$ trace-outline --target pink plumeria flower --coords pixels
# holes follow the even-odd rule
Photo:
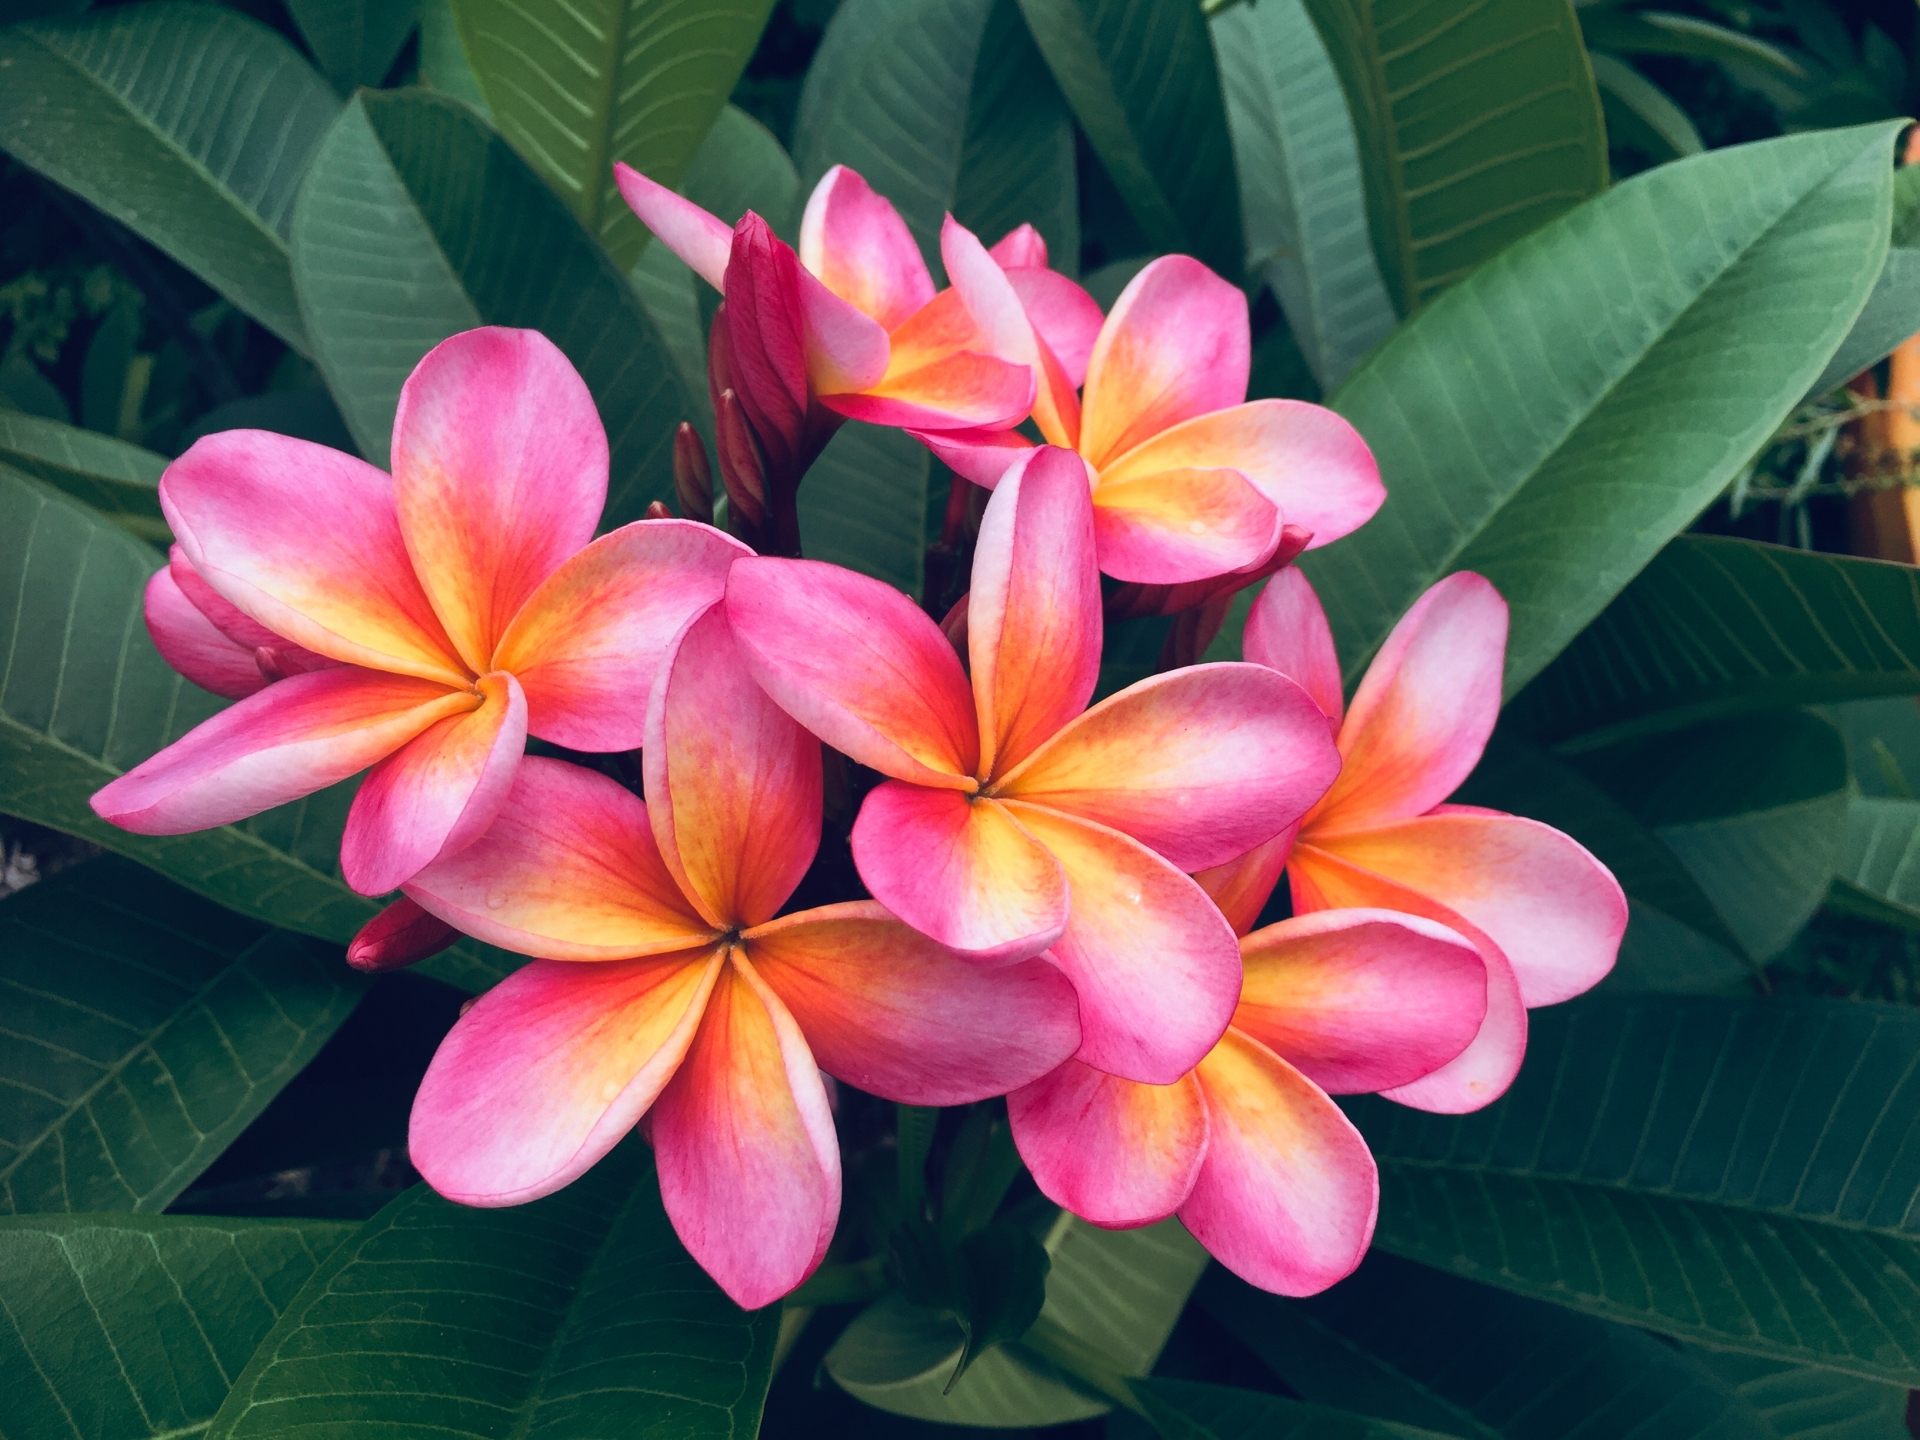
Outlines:
[[[1410,1083],[1451,1061],[1470,1043],[1486,1011],[1486,970],[1470,941],[1430,921],[1377,910],[1333,910],[1283,921],[1241,939],[1246,981],[1230,1027],[1211,1052],[1173,1086],[1138,1085],[1073,1061],[1007,1098],[1013,1139],[1044,1194],[1078,1215],[1110,1229],[1150,1224],[1174,1213],[1222,1264],[1252,1284],[1286,1295],[1315,1294],[1353,1271],[1370,1243],[1378,1204],[1377,1170],[1365,1142],[1328,1095],[1369,1092]]]
[[[819,562],[766,558],[741,560],[730,574],[726,605],[750,668],[774,700],[826,742],[889,778],[866,796],[850,837],[861,879],[890,911],[952,949],[987,962],[1048,951],[1078,990],[1085,1063],[1147,1083],[1171,1083],[1192,1067],[1223,1033],[1240,990],[1240,963],[1232,930],[1187,873],[1252,848],[1303,811],[1330,785],[1338,765],[1323,716],[1300,687],[1256,664],[1207,665],[1151,677],[1086,711],[1099,671],[1102,625],[1090,498],[1078,457],[1042,447],[1008,472],[985,510],[966,615],[970,678],[939,626],[886,584]]]
[[[477,843],[424,869],[405,889],[409,899],[465,932],[539,958],[484,995],[443,1041],[416,1096],[409,1141],[411,1160],[440,1193],[466,1204],[496,1206],[536,1199],[576,1179],[646,1117],[667,1212],[688,1250],[742,1307],[760,1307],[793,1289],[818,1265],[836,1226],[841,1186],[839,1154],[821,1070],[881,1097],[919,1105],[966,1104],[1027,1082],[1059,1063],[1079,1043],[1072,988],[1043,960],[993,970],[964,963],[867,900],[776,916],[813,860],[821,830],[821,747],[753,684],[717,605],[693,620],[667,656],[646,714],[645,802],[600,774],[540,757],[524,762],[502,815]]]
[[[1611,872],[1572,838],[1540,822],[1482,808],[1443,803],[1477,765],[1499,713],[1508,619],[1507,604],[1485,577],[1462,571],[1435,583],[1404,615],[1379,651],[1343,716],[1341,671],[1324,611],[1305,575],[1290,569],[1276,575],[1253,606],[1245,636],[1246,658],[1297,679],[1326,713],[1344,761],[1340,778],[1299,823],[1232,865],[1198,877],[1231,918],[1257,914],[1285,866],[1296,915],[1345,906],[1377,907],[1427,917],[1476,943],[1488,972],[1487,1014],[1471,1047],[1430,1076],[1385,1091],[1398,1102],[1446,1114],[1476,1110],[1502,1095],[1522,1065],[1527,1033],[1526,1008],[1564,1001],[1586,991],[1610,972],[1627,922],[1626,899]]]
[[[137,834],[172,835],[223,825],[300,798],[372,767],[350,808],[340,853],[346,881],[363,894],[382,894],[483,832],[508,794],[529,733],[575,750],[616,751],[639,745],[646,688],[666,644],[686,619],[721,595],[726,569],[746,548],[709,527],[674,520],[638,522],[593,540],[609,481],[607,440],[586,386],[556,346],[535,332],[486,327],[452,337],[426,355],[402,389],[392,437],[393,475],[325,446],[266,432],[232,431],[205,437],[166,470],[159,495],[182,556],[149,586],[147,616],[158,649],[185,674],[226,695],[250,689],[236,652],[250,646],[283,678],[256,690],[95,794],[92,806],[105,819]],[[222,653],[209,628],[233,641],[217,674],[209,659]]]
[[[1028,294],[965,229],[950,223],[942,239],[945,265],[993,354],[1029,365],[1040,378],[1031,416],[1047,443],[1078,451],[1093,488],[1100,569],[1118,580],[1172,586],[1258,568],[1276,551],[1285,524],[1304,528],[1318,547],[1352,532],[1373,515],[1386,495],[1370,450],[1348,422],[1324,407],[1288,400],[1246,400],[1252,350],[1245,294],[1188,256],[1167,256],[1149,263],[1123,291],[1086,353],[1083,396],[1074,369],[1053,350],[1059,324],[1045,324]],[[1032,442],[1011,428],[936,432],[921,426],[915,434],[959,474],[988,488]]]

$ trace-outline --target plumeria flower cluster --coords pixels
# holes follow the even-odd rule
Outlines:
[[[586,387],[539,334],[490,328],[454,336],[426,356],[401,393],[389,474],[323,446],[253,431],[204,438],[168,469],[160,496],[178,542],[146,591],[149,632],[181,674],[236,703],[95,795],[101,816],[145,835],[225,825],[362,773],[341,846],[347,883],[393,900],[348,952],[363,969],[416,961],[463,933],[534,958],[463,1012],[422,1081],[411,1124],[412,1161],[441,1194],[470,1205],[515,1205],[568,1185],[637,1126],[654,1146],[664,1206],[690,1252],[742,1306],[763,1306],[799,1286],[827,1254],[841,1207],[834,1083],[914,1106],[1005,1098],[1015,1144],[1044,1194],[1099,1226],[1138,1226],[1176,1215],[1225,1266],[1270,1291],[1306,1295],[1350,1273],[1371,1241],[1379,1184],[1366,1144],[1330,1096],[1371,1091],[1430,1111],[1477,1109],[1505,1091],[1524,1056],[1526,1008],[1579,994],[1609,970],[1626,921],[1619,886],[1575,841],[1537,822],[1446,802],[1478,761],[1498,710],[1507,610],[1484,578],[1451,575],[1407,612],[1347,705],[1325,613],[1291,558],[1364,524],[1385,496],[1365,443],[1327,409],[1247,397],[1249,349],[1245,296],[1185,256],[1149,263],[1105,316],[1024,226],[990,248],[948,218],[941,290],[892,206],[844,168],[819,182],[792,249],[752,213],[732,228],[624,167],[617,178],[642,220],[723,295],[711,345],[719,459],[735,536],[694,520],[647,518],[593,539],[607,490],[608,445]],[[984,492],[967,593],[942,622],[885,583],[800,556],[793,490],[845,418],[904,428]],[[1191,616],[1180,660],[1198,657],[1233,592],[1270,575],[1247,624],[1245,662],[1179,664],[1097,701],[1105,619],[1148,612]],[[860,802],[846,839],[860,886],[817,895],[828,747]],[[1293,916],[1257,924],[1284,872]],[[638,750],[637,765],[580,763]]]

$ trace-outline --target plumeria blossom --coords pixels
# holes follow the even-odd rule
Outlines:
[[[839,1153],[821,1070],[882,1097],[919,1105],[961,1105],[1027,1082],[1058,1064],[1079,1043],[1072,989],[1041,959],[994,970],[964,963],[867,900],[778,915],[815,855],[822,821],[821,747],[754,685],[716,606],[694,618],[669,651],[646,711],[643,801],[609,778],[556,760],[526,759],[500,817],[478,842],[425,868],[405,889],[411,901],[467,933],[539,958],[484,995],[442,1042],[416,1097],[409,1140],[412,1161],[441,1194],[470,1205],[509,1205],[545,1195],[577,1178],[645,1117],[667,1211],[688,1249],[740,1305],[757,1308],[787,1292],[816,1268],[836,1227],[841,1185]]]
[[[1101,570],[1119,580],[1150,585],[1177,585],[1258,568],[1275,552],[1286,524],[1310,530],[1314,547],[1347,535],[1373,515],[1386,495],[1371,453],[1356,431],[1333,411],[1299,401],[1246,399],[1252,351],[1245,294],[1188,256],[1166,256],[1149,263],[1124,290],[1088,349],[1082,383],[1053,347],[1055,332],[1012,276],[967,231],[949,222],[942,244],[944,265],[993,354],[1028,364],[1040,378],[1031,416],[1047,443],[1078,451],[1092,483]],[[916,435],[969,481],[991,487],[1032,442],[1010,427],[962,432],[917,427]]]
[[[1198,877],[1232,919],[1256,915],[1285,866],[1296,915],[1355,905],[1422,915],[1467,937],[1478,947],[1488,974],[1486,1015],[1472,1044],[1447,1066],[1408,1084],[1382,1087],[1390,1098],[1418,1108],[1454,1114],[1478,1109],[1504,1093],[1522,1063],[1527,1035],[1526,1009],[1569,999],[1589,989],[1611,970],[1627,920],[1626,901],[1611,872],[1572,838],[1540,822],[1483,808],[1444,803],[1477,765],[1498,716],[1508,623],[1507,605],[1487,579],[1467,571],[1448,576],[1429,589],[1396,624],[1343,714],[1341,675],[1327,618],[1306,576],[1289,569],[1274,577],[1252,608],[1245,635],[1246,658],[1297,679],[1327,715],[1344,763],[1339,779],[1299,823],[1234,864]]]
[[[1254,1285],[1289,1296],[1316,1293],[1353,1271],[1370,1243],[1378,1202],[1377,1170],[1365,1142],[1328,1094],[1361,1093],[1409,1084],[1449,1062],[1472,1041],[1486,1010],[1486,969],[1471,942],[1428,920],[1379,910],[1331,910],[1281,921],[1240,940],[1246,980],[1230,1028],[1194,1069],[1173,1085],[1142,1085],[1073,1061],[1007,1098],[1013,1138],[1041,1190],[1057,1203],[1098,1225],[1118,1228],[1150,1224],[1173,1213],[1227,1267]]]
[[[334,449],[264,431],[231,431],[204,437],[166,470],[160,504],[179,542],[167,568],[148,585],[146,617],[158,649],[184,674],[218,693],[243,698],[98,792],[91,804],[104,819],[138,834],[179,834],[237,821],[372,768],[354,798],[342,842],[342,871],[357,891],[382,894],[485,830],[508,794],[529,734],[578,750],[614,751],[640,743],[645,692],[666,644],[688,617],[720,597],[728,564],[746,548],[711,528],[677,520],[637,522],[594,540],[609,481],[607,440],[585,384],[557,348],[536,332],[489,328],[457,334],[426,355],[402,389],[392,437],[393,476]]]
[[[772,697],[817,736],[888,778],[865,797],[850,838],[858,872],[877,901],[942,944],[982,961],[1007,961],[1048,951],[1078,991],[1085,1063],[1137,1080],[1171,1084],[1207,1053],[1227,1025],[1240,989],[1240,965],[1232,929],[1187,874],[1253,848],[1307,808],[1331,783],[1338,764],[1323,716],[1300,687],[1257,664],[1207,665],[1155,676],[1085,710],[1096,685],[1103,627],[1090,498],[1078,457],[1051,447],[1030,451],[1002,480],[983,515],[967,609],[968,675],[941,629],[905,597],[883,583],[819,562],[755,557],[737,562],[729,577],[727,607],[750,669]]]

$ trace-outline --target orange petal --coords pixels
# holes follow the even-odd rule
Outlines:
[[[1297,824],[1288,827],[1268,841],[1239,857],[1224,864],[1195,872],[1194,877],[1222,912],[1238,935],[1244,936],[1254,928],[1282,873],[1292,850],[1298,831]]]
[[[1093,496],[1102,570],[1117,579],[1146,584],[1183,584],[1250,568],[1271,554],[1279,542],[1284,519],[1279,509],[1236,469],[1173,469],[1117,480],[1102,476]]]
[[[941,244],[943,259],[953,284],[985,336],[988,352],[1010,363],[1027,368],[1035,380],[1031,417],[1048,443],[1073,448],[1080,440],[1080,403],[1067,372],[1038,333],[1014,284],[977,238],[949,215],[944,222]]]

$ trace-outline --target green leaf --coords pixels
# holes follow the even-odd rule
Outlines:
[[[990,1225],[965,1236],[956,1247],[958,1290],[955,1312],[966,1338],[962,1355],[946,1387],[947,1394],[980,1357],[995,1347],[1018,1340],[1028,1333],[1043,1309],[1050,1258],[1046,1250],[1027,1228],[1005,1222]]]
[[[1528,1060],[1508,1095],[1474,1116],[1430,1116],[1369,1097],[1348,1103],[1383,1171],[1377,1247],[1474,1279],[1614,1320],[1794,1364],[1816,1365],[1908,1386],[1920,1377],[1920,1142],[1920,1012],[1863,1002],[1721,1000],[1667,996],[1585,1000],[1532,1013]]]
[[[612,446],[606,528],[639,518],[649,501],[671,496],[670,452],[675,427],[692,412],[669,351],[630,285],[557,198],[468,105],[424,90],[361,93],[347,108],[315,157],[292,224],[295,273],[320,366],[364,454],[384,466],[399,388],[426,351],[453,333],[487,323],[541,330],[566,354],[593,392]]]
[[[1664,12],[1646,11],[1633,12],[1596,6],[1581,17],[1586,43],[1595,49],[1644,54],[1685,55],[1740,66],[1761,65],[1793,78],[1805,77],[1806,71],[1787,51],[1751,35],[1701,18]]]
[[[582,4],[531,10],[511,0],[452,0],[463,47],[499,131],[554,189],[624,272],[637,261],[650,236],[620,197],[611,167],[622,160],[663,185],[676,187],[745,68],[773,6],[772,0],[591,0]]]
[[[1836,886],[1874,902],[1866,914],[1913,929],[1920,929],[1920,801],[1856,795],[1848,800],[1844,838],[1833,869]],[[1841,899],[1842,908],[1859,911],[1860,905],[1847,903],[1851,896]]]
[[[309,159],[340,109],[337,96],[284,38],[230,10],[190,4],[161,3],[111,8],[68,22],[34,22],[0,33],[0,146],[148,239],[303,354],[309,353],[289,267],[287,233],[294,197]]]
[[[1699,1363],[1726,1383],[1762,1416],[1772,1434],[1782,1440],[1912,1440],[1904,1419],[1910,1393],[1904,1388],[1811,1367],[1784,1365],[1758,1357],[1697,1347],[1688,1350]]]
[[[1519,238],[1605,188],[1609,171],[1601,110],[1572,6],[1563,0],[1494,0],[1466,9],[1432,8],[1413,0],[1306,0],[1347,94],[1359,140],[1370,232],[1387,288],[1401,314],[1411,314]]]
[[[491,121],[491,113],[468,59],[448,0],[420,0],[420,32],[419,83],[465,102]]]
[[[168,462],[165,457],[121,441],[46,419],[0,408],[0,462],[62,490],[116,520],[131,533],[156,544],[167,544],[171,537],[158,505],[157,483]]]
[[[1345,99],[1331,61],[1301,0],[1263,0],[1226,9],[1211,21],[1240,180],[1248,271],[1264,275],[1285,312],[1289,328],[1323,392],[1333,389],[1398,323],[1366,235],[1367,222],[1359,149]]]
[[[1373,446],[1389,498],[1368,526],[1302,561],[1325,602],[1351,684],[1404,609],[1439,576],[1460,568],[1484,573],[1510,602],[1507,693],[1522,687],[1714,496],[1771,435],[1853,322],[1885,254],[1892,126],[1797,135],[1680,160],[1634,177],[1509,248],[1399,329],[1346,383],[1333,403]]]
[[[1167,1440],[1383,1440],[1432,1436],[1435,1432],[1375,1421],[1353,1413],[1248,1390],[1176,1380],[1155,1378],[1134,1380],[1129,1386],[1156,1430]]]
[[[297,1295],[241,1375],[208,1432],[209,1440],[316,1434],[325,1426],[343,1434],[589,1437],[636,1434],[735,1439],[757,1433],[779,1321],[778,1307],[743,1313],[705,1276],[676,1239],[661,1205],[648,1150],[636,1137],[559,1193],[524,1205],[495,1209],[463,1208],[417,1185],[358,1229]]]
[[[1659,88],[1626,63],[1610,55],[1595,52],[1588,57],[1605,113],[1609,140],[1617,144],[1624,140],[1646,151],[1655,161],[1700,153],[1706,148],[1690,117]]]
[[[400,51],[418,21],[420,0],[288,0],[288,9],[323,72],[341,93],[350,95],[357,86],[379,86],[392,69]]]
[[[1606,994],[1637,992],[1739,996],[1753,994],[1756,971],[1735,943],[1720,942],[1653,907],[1629,900],[1629,922],[1614,965],[1602,983]]]
[[[1018,0],[1031,32],[1094,150],[1154,251],[1190,253],[1233,281],[1241,279],[1245,258],[1231,139],[1212,45],[1199,6],[1158,0]]]
[[[0,903],[0,986],[7,1018],[0,1040],[0,1089],[9,1093],[0,1145],[0,1210],[8,1211],[161,1210],[199,1175],[313,1056],[351,1011],[364,989],[364,979],[345,965],[338,951],[230,914],[115,856],[69,868]]]
[[[829,561],[885,581],[918,600],[924,581],[924,530],[931,459],[926,450],[899,429],[849,422],[840,429],[807,474],[797,494],[803,546],[808,558]]]
[[[1677,536],[1507,707],[1507,722],[1568,754],[1715,719],[1803,704],[1920,692],[1920,570],[1892,563],[1810,552],[1723,537]]]
[[[254,1220],[180,1216],[28,1215],[0,1219],[0,1368],[10,1379],[0,1390],[0,1435],[81,1440],[153,1440],[197,1434],[210,1420],[257,1345],[329,1253],[356,1228],[352,1224],[313,1220]]]
[[[1810,398],[1823,395],[1879,362],[1920,329],[1920,249],[1890,247],[1883,268],[1856,322],[1808,392]]]

